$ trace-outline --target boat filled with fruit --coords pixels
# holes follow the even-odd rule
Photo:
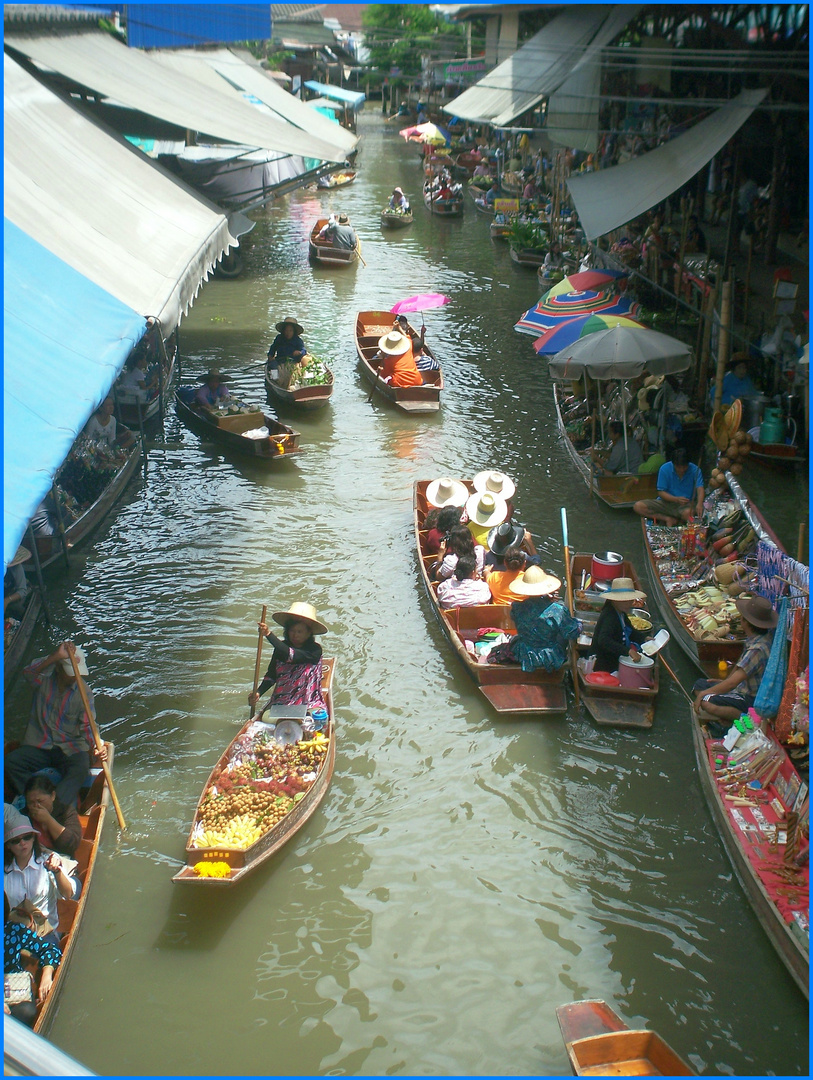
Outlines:
[[[216,886],[234,884],[282,847],[296,833],[316,810],[330,785],[335,761],[335,732],[332,699],[332,682],[335,660],[323,659],[322,696],[327,709],[303,715],[303,708],[276,706],[247,722],[219,759],[204,786],[186,844],[186,864],[172,880],[179,883]]]

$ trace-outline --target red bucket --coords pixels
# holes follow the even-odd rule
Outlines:
[[[624,559],[622,555],[615,552],[607,551],[593,554],[591,565],[591,575],[594,581],[612,581],[615,577],[623,576],[622,572]]]

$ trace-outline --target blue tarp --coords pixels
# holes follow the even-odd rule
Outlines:
[[[15,553],[34,511],[52,486],[54,475],[95,408],[106,396],[127,357],[146,330],[145,318],[64,263],[8,220],[4,218],[4,569]]]
[[[335,86],[314,81],[306,81],[303,85],[308,89],[313,91],[324,97],[350,104],[356,110],[360,108],[365,100],[366,96],[363,92],[358,92],[349,90]]]
[[[127,45],[132,48],[169,48],[190,47],[222,43],[267,40],[271,37],[272,26],[270,5],[264,4],[200,4],[196,3],[164,4],[126,4]]]

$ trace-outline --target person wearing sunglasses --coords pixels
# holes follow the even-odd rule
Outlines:
[[[63,869],[60,857],[54,853],[43,851],[31,822],[21,814],[21,820],[4,828],[4,888],[12,910],[12,921],[27,923],[36,933],[41,926],[43,916],[52,929],[38,935],[46,941],[56,945],[60,943],[58,904],[58,897],[69,899],[74,895],[73,883]]]

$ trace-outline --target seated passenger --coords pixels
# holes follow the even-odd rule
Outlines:
[[[54,974],[61,961],[62,953],[58,946],[41,938],[29,928],[11,919],[11,908],[8,895],[4,895],[4,975],[21,974],[28,969],[23,965],[22,956],[23,951],[32,954],[36,959],[40,967],[39,982],[34,993],[34,1001],[24,1001],[9,1005],[4,1005],[6,1012],[29,1027],[33,1027],[37,1014],[37,1006],[43,1004],[51,991]]]
[[[378,342],[382,360],[378,373],[380,378],[394,387],[418,386],[423,384],[423,379],[417,368],[413,354],[412,344],[400,331],[393,329]]]
[[[108,394],[88,422],[83,433],[86,438],[106,446],[112,450],[131,447],[136,439],[132,431],[117,422],[113,415],[114,409],[114,399],[112,394]]]
[[[609,436],[612,445],[608,455],[600,451],[593,450],[591,455],[595,463],[594,470],[599,475],[611,475],[637,472],[642,462],[642,455],[640,445],[628,435],[626,448],[624,441],[624,424],[618,421],[610,421],[608,427]]]
[[[121,390],[138,397],[139,400],[146,402],[154,393],[157,388],[157,371],[153,373],[152,377],[148,380],[146,373],[149,361],[146,352],[141,352],[136,354],[129,360],[124,372],[119,379],[118,385]]]
[[[31,823],[24,816],[21,823],[4,827],[4,888],[11,906],[13,920],[26,923],[32,930],[44,929],[43,919],[51,926],[47,933],[39,933],[40,938],[59,946],[60,936],[58,930],[58,897],[69,899],[74,897],[74,885],[62,867],[60,857],[52,852],[44,852]]]
[[[615,673],[618,669],[621,656],[628,656],[636,662],[641,656],[637,646],[650,636],[649,631],[634,630],[628,614],[637,603],[646,599],[646,594],[635,589],[631,578],[617,578],[612,580],[610,589],[602,594],[603,606],[592,635],[592,648],[595,655],[593,671]]]
[[[82,837],[82,827],[75,806],[65,804],[57,798],[55,784],[46,776],[38,772],[28,780],[24,789],[26,813],[36,831],[38,839],[43,847],[74,859]]]
[[[358,240],[355,231],[350,224],[348,214],[342,213],[334,223],[329,225],[323,230],[325,238],[329,240],[334,247],[351,251],[357,248]]]
[[[393,191],[388,203],[389,208],[401,211],[407,214],[411,208],[405,194],[400,187],[396,187]]]
[[[205,408],[214,409],[221,403],[229,400],[230,394],[226,385],[222,381],[218,369],[210,369],[201,379],[203,385],[195,392],[194,403]]]
[[[519,663],[524,672],[540,669],[556,671],[566,662],[568,642],[577,638],[579,633],[579,624],[569,613],[555,595],[561,584],[558,579],[546,573],[541,567],[531,566],[509,588],[517,599],[511,604],[510,614],[518,633],[508,642],[495,646],[488,654],[488,663]]]
[[[424,553],[428,555],[438,554],[442,542],[448,544],[451,532],[460,524],[461,507],[449,505],[441,508],[433,507],[424,523],[424,528],[428,529],[424,544]],[[430,524],[430,518],[433,513],[437,515]]]
[[[510,587],[524,572],[526,564],[526,557],[519,547],[511,547],[506,550],[502,562],[502,568],[487,568],[485,572],[485,580],[491,592],[493,604],[510,605],[518,598],[510,591]]]
[[[296,602],[287,610],[276,612],[272,616],[275,622],[284,627],[282,638],[277,637],[264,622],[257,625],[259,630],[274,647],[273,656],[257,693],[249,693],[249,704],[253,706],[273,684],[274,689],[267,705],[302,705],[315,708],[325,708],[321,693],[322,677],[322,648],[313,635],[327,633],[327,628],[318,620],[315,609],[310,603]]]
[[[462,510],[469,497],[469,492],[465,485],[448,477],[442,477],[429,483],[426,490],[426,499],[430,506],[439,507],[454,506]]]
[[[490,529],[506,520],[509,515],[506,500],[487,491],[475,491],[466,504],[466,511],[468,515],[468,528],[476,542],[485,546]]]
[[[464,525],[457,524],[450,532],[448,541],[442,538],[439,548],[437,560],[430,574],[435,580],[442,581],[450,578],[454,573],[460,557],[469,556],[474,560],[477,575],[481,576],[484,569],[485,555],[485,550],[482,545],[475,545],[474,541],[468,528]]]
[[[523,563],[525,567],[532,565],[540,565],[541,561],[538,555],[532,554],[530,533],[521,526],[515,525],[510,519],[490,530],[487,537],[488,549],[485,559],[485,570],[503,570],[505,565],[504,559],[508,551],[516,548],[523,556]]]
[[[453,576],[441,582],[437,592],[439,604],[443,608],[466,607],[491,603],[491,593],[488,585],[477,577],[477,568],[475,558],[470,555],[462,555],[457,560]]]

